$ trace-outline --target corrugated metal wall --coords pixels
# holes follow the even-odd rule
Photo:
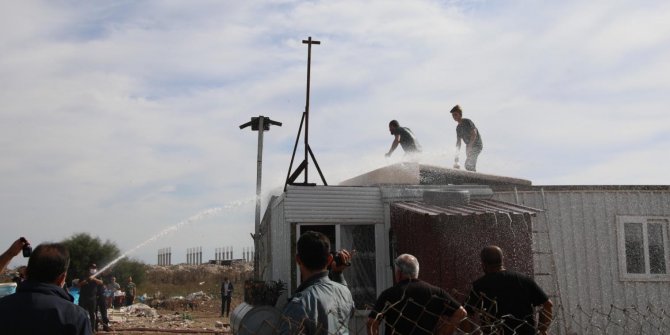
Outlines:
[[[289,186],[284,194],[277,199],[270,211],[272,217],[270,230],[271,234],[271,240],[268,244],[272,246],[271,265],[271,276],[267,279],[278,280],[290,283],[292,278],[291,272],[295,265],[294,257],[291,251],[291,229],[294,224],[331,223],[335,224],[340,223],[383,223],[384,213],[380,190],[376,187],[355,187],[315,186],[311,187]]]
[[[293,263],[293,259],[290,255],[290,243],[287,242],[290,240],[290,231],[284,223],[285,194],[278,198],[276,205],[271,210],[272,223],[271,224],[271,245],[272,249],[271,264],[271,280],[281,280],[287,283],[289,283],[291,266]]]
[[[442,288],[451,293],[453,297],[461,303],[465,302],[473,281],[483,275],[480,264],[479,255],[483,247],[494,244],[508,251],[505,256],[506,265],[528,275],[533,275],[533,263],[531,242],[531,218],[530,214],[496,215],[428,215],[413,211],[410,206],[391,206],[391,221],[398,254],[409,253],[417,257],[421,266],[420,279]]]
[[[383,223],[383,207],[379,187],[348,187],[326,186],[302,187],[294,186],[287,189],[285,203],[286,222],[315,223],[329,222],[342,223]]]
[[[634,306],[643,311],[649,307],[670,309],[670,282],[621,281],[619,277],[619,259],[616,215],[670,216],[670,191],[613,191],[605,190],[553,191],[549,189],[544,191],[544,202],[540,191],[514,192],[496,193],[493,198],[514,203],[518,197],[519,204],[546,209],[546,214],[538,214],[534,221],[534,229],[537,233],[549,228],[556,267],[554,275],[558,282],[566,325],[569,331],[580,331],[592,324],[595,311],[606,313],[611,309],[612,305],[623,308]],[[539,234],[534,240],[534,250],[546,250],[547,239]],[[536,256],[535,272],[542,268],[550,270],[548,262]],[[543,282],[537,281],[548,291],[553,292],[551,282]]]

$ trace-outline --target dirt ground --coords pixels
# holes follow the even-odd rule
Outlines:
[[[110,326],[112,330],[108,332],[100,331],[96,334],[232,334],[229,317],[220,317],[220,313],[221,299],[215,299],[202,302],[193,308],[186,306],[174,306],[170,308],[155,308],[156,315],[136,315],[139,313],[129,313],[122,309],[109,309]],[[233,300],[231,312],[242,300],[238,298]]]
[[[231,312],[243,301],[244,285],[245,280],[252,277],[253,269],[250,263],[240,262],[229,266],[206,264],[199,265],[147,266],[146,281],[138,286],[138,294],[146,297],[145,304],[140,305],[136,304],[138,310],[129,311],[124,308],[108,309],[108,313],[112,330],[107,332],[100,330],[98,334],[232,334],[229,317],[220,317],[221,300],[220,295],[220,285],[224,278],[229,278],[235,287],[232,300]],[[189,305],[184,298],[196,291],[207,297],[193,300]],[[9,271],[0,275],[0,282],[10,281],[13,272]],[[183,300],[175,300],[174,297],[182,297]]]

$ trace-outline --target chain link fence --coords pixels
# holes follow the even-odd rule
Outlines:
[[[535,308],[535,314],[520,318],[509,315],[497,316],[495,301],[477,306],[463,306],[470,312],[456,327],[445,313],[451,312],[443,298],[433,296],[427,302],[421,303],[411,298],[386,304],[382,310],[375,313],[379,334],[449,334],[453,328],[453,334],[483,334],[510,335],[539,334],[535,325],[542,308]],[[548,333],[569,335],[588,334],[670,334],[670,310],[653,305],[641,306],[632,305],[624,307],[612,305],[594,308],[587,308],[580,305],[565,306],[556,303],[553,307],[553,319]],[[279,319],[258,320],[251,324],[242,324],[234,332],[240,334],[367,334],[372,333],[368,322],[372,306],[364,311],[357,311],[348,324],[341,324],[337,316],[338,312],[330,311],[322,324],[307,319],[295,320],[279,316]],[[464,295],[457,294],[453,296],[461,302]]]

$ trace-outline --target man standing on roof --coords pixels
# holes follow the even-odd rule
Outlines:
[[[450,111],[454,120],[458,123],[456,130],[457,134],[457,140],[456,144],[457,150],[457,154],[460,150],[461,146],[461,139],[466,145],[466,155],[465,168],[466,170],[476,172],[476,167],[477,159],[483,148],[483,145],[480,133],[475,125],[470,119],[462,118],[462,110],[460,106],[456,105]],[[456,155],[454,167],[458,168],[458,154]]]
[[[400,127],[398,120],[393,120],[389,122],[389,129],[390,133],[394,136],[394,140],[390,149],[388,153],[385,154],[386,157],[390,157],[400,143],[406,154],[413,154],[421,152],[421,148],[419,144],[414,135],[410,129],[406,127]]]

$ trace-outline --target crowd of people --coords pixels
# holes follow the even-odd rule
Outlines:
[[[380,326],[384,325],[388,334],[451,334],[457,329],[469,333],[476,329],[495,334],[546,334],[552,320],[552,302],[532,278],[505,268],[502,248],[487,245],[481,252],[480,257],[484,275],[472,283],[472,289],[463,306],[443,289],[419,279],[419,260],[409,253],[398,256],[394,262],[394,285],[381,293],[368,317],[367,330],[368,335],[378,335]],[[106,311],[110,301],[109,291],[118,291],[120,286],[113,277],[107,285],[97,277],[97,264],[89,264],[86,277],[77,282],[80,292],[78,307],[73,302],[73,298],[64,287],[71,256],[63,244],[56,243],[43,243],[32,251],[25,272],[25,280],[19,284],[15,293],[0,299],[0,329],[9,334],[93,334],[98,328],[96,313],[100,311],[103,330],[110,330]],[[329,237],[319,232],[309,231],[301,235],[297,242],[295,259],[300,271],[301,283],[283,309],[278,329],[278,334],[349,334],[349,321],[355,312],[354,301],[344,276],[345,269],[351,265],[352,255],[347,249],[332,253]],[[4,271],[9,261],[30,244],[25,238],[19,238],[0,258],[0,271]],[[222,307],[221,316],[229,314],[233,285],[226,277],[221,286]],[[126,304],[132,304],[136,293],[135,285],[130,277],[126,286]],[[536,323],[535,308],[539,309]]]
[[[453,119],[457,122],[456,133],[457,137],[456,146],[456,155],[453,168],[460,169],[458,154],[461,148],[461,142],[465,143],[466,149],[466,160],[463,168],[469,171],[476,172],[477,159],[483,148],[483,144],[481,135],[474,123],[469,119],[462,117],[463,113],[462,109],[458,104],[451,109],[450,113]],[[407,127],[402,127],[396,119],[389,122],[389,131],[394,138],[389,151],[384,155],[387,157],[391,156],[398,146],[401,146],[406,155],[415,155],[422,152],[422,148],[413,132]]]
[[[496,246],[488,246],[481,251],[480,258],[484,275],[476,280],[464,306],[460,304],[444,290],[419,279],[419,262],[414,255],[402,254],[394,260],[394,279],[396,284],[380,294],[368,318],[367,333],[371,335],[379,334],[379,328],[383,323],[386,329],[385,334],[452,334],[457,329],[470,333],[477,328],[487,334],[546,334],[552,320],[552,302],[533,279],[523,274],[508,270],[504,266],[502,249]],[[344,260],[340,262],[334,262],[328,237],[321,233],[310,231],[301,235],[297,243],[296,261],[300,269],[301,283],[283,310],[279,328],[279,334],[349,334],[349,320],[355,312],[354,302],[343,274],[352,257],[346,249],[338,253]],[[535,307],[540,307],[538,321],[535,322]]]
[[[69,251],[62,243],[41,243],[33,252],[27,239],[20,237],[0,257],[0,272],[4,272],[10,261],[24,250],[24,256],[29,256],[28,266],[19,268],[19,274],[13,279],[17,284],[16,293],[0,299],[0,329],[3,333],[16,334],[92,334],[100,328],[106,331],[110,331],[107,307],[119,306],[119,301],[114,301],[115,294],[122,288],[113,276],[108,284],[98,277],[97,264],[91,263],[81,277],[72,281],[73,285],[72,289],[79,291],[78,305],[65,284],[70,261]],[[126,305],[132,305],[136,294],[136,287],[130,276],[125,287],[125,296],[122,303]],[[100,324],[95,316],[100,312]]]

